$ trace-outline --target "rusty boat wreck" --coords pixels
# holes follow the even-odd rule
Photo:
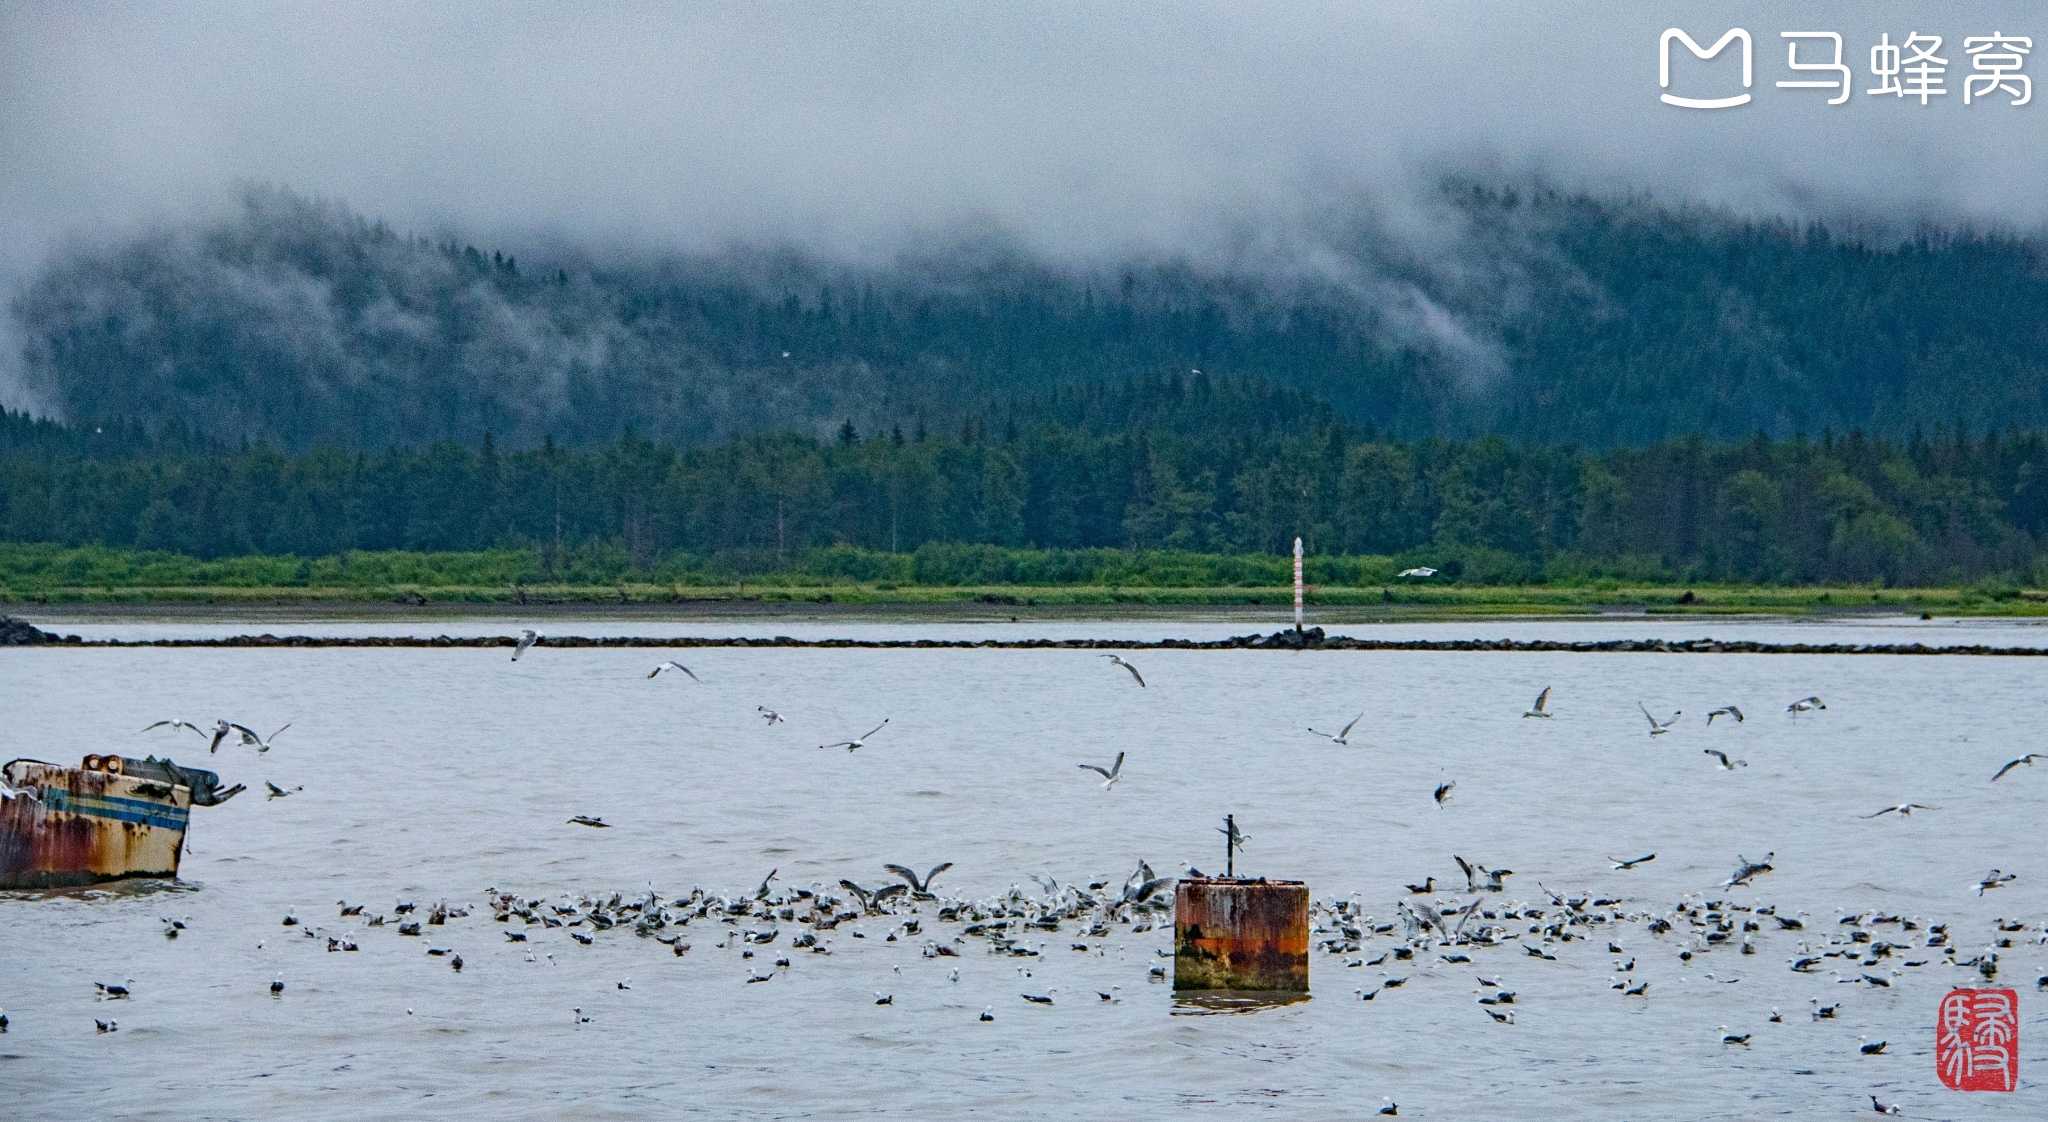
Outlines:
[[[221,789],[218,774],[165,760],[87,755],[77,768],[30,759],[13,759],[0,773],[0,889],[38,889],[86,885],[128,878],[176,878],[191,806],[215,806],[242,792],[242,785]]]

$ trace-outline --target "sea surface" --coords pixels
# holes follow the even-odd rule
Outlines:
[[[1395,1100],[1404,1119],[1740,1119],[1868,1116],[1872,1093],[1915,1118],[2046,1118],[2048,971],[2048,766],[1989,779],[2007,759],[2048,747],[2048,658],[1219,651],[1130,652],[1146,683],[1083,651],[733,649],[666,651],[536,648],[514,663],[503,649],[23,649],[0,651],[8,755],[69,762],[88,752],[171,756],[254,788],[223,807],[196,809],[179,885],[0,897],[0,1118],[35,1118],[1360,1118]],[[924,937],[959,934],[922,903],[920,937],[887,938],[907,914],[842,924],[821,956],[776,943],[749,959],[715,919],[682,928],[688,955],[618,929],[584,947],[559,929],[492,922],[489,890],[547,902],[601,893],[750,896],[772,869],[774,890],[888,882],[882,864],[954,865],[934,882],[942,897],[1042,895],[1041,881],[1120,884],[1134,867],[1220,869],[1224,814],[1248,836],[1238,872],[1306,880],[1317,900],[1350,899],[1384,923],[1402,900],[1470,901],[1452,855],[1515,872],[1489,910],[1595,895],[1645,919],[1684,901],[1773,906],[1805,931],[1762,922],[1752,956],[1624,919],[1569,943],[1513,938],[1453,965],[1435,947],[1373,967],[1401,930],[1312,960],[1312,1001],[1246,1013],[1200,1016],[1150,976],[1171,929],[1044,932],[1038,956],[998,955],[970,937],[957,958],[924,958]],[[1241,618],[1028,620],[748,619],[62,619],[38,624],[94,637],[320,634],[669,634],[885,637],[1213,637],[1259,630]],[[1372,637],[1650,638],[2048,646],[2037,623],[1877,619],[1804,622],[1636,618],[1361,624],[1331,630]],[[1934,1018],[1942,994],[1979,978],[1923,942],[1944,921],[1960,960],[2004,938],[1997,984],[2021,990],[2021,1082],[2015,1094],[1951,1093],[1935,1077]],[[1871,910],[1917,922],[1871,928],[1907,947],[1876,968],[1888,989],[1787,968]],[[337,900],[389,915],[397,902],[472,904],[471,914],[414,939],[340,915]],[[145,724],[219,717],[280,733],[267,754]],[[1511,1026],[1485,1016],[1481,975],[1518,992]],[[1723,887],[1741,857],[1775,866],[1744,888]],[[1113,791],[1078,763],[1108,764],[1126,754]],[[675,653],[703,680],[647,673]],[[1347,746],[1310,734],[1360,718]],[[1974,886],[1993,867],[2018,878],[1981,896]],[[859,735],[889,721],[856,752],[818,746]],[[1403,886],[1431,875],[1444,896],[1414,897]],[[128,999],[98,1000],[93,982],[126,983]],[[1704,722],[1707,710],[1733,703],[1748,720]],[[1794,718],[1785,705],[1811,694],[1828,707]],[[1553,719],[1521,717],[1546,686]],[[1678,722],[1655,738],[1638,705]],[[1622,872],[1607,860],[1655,852],[1656,860]],[[1905,801],[1931,810],[1859,818]],[[1609,987],[1650,980],[1642,998]]]

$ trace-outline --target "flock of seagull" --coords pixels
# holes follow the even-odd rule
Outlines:
[[[1833,925],[1732,894],[1774,871],[1770,852],[1757,861],[1741,857],[1714,899],[1696,892],[1665,909],[1631,905],[1619,891],[1558,893],[1538,885],[1540,898],[1509,899],[1506,882],[1515,873],[1451,854],[1470,900],[1438,888],[1435,873],[1409,885],[1385,920],[1366,913],[1361,893],[1311,904],[1314,949],[1378,979],[1351,992],[1368,1003],[1402,987],[1454,988],[1460,970],[1475,977],[1476,1005],[1494,1025],[1511,1026],[1528,1006],[1500,966],[1482,973],[1480,958],[1509,955],[1518,970],[1567,958],[1602,963],[1618,1000],[1650,998],[1649,952],[1674,955],[1682,976],[1659,987],[1738,984],[1758,955],[1777,955],[1792,973],[1814,975],[1834,960],[1833,983],[1882,992],[1930,964],[1964,970],[1989,983],[2000,971],[2000,951],[2048,944],[2048,926],[2002,920],[1963,958],[1963,933],[1950,922],[1870,911],[1837,916]],[[955,983],[965,947],[1015,960],[1018,980],[1031,980],[1059,941],[1071,952],[1126,959],[1130,936],[1169,929],[1173,876],[1160,877],[1142,860],[1131,874],[1066,884],[1042,876],[1039,894],[1014,884],[1004,893],[981,899],[942,895],[932,883],[952,867],[949,860],[920,873],[905,863],[882,866],[898,882],[870,888],[850,879],[777,890],[774,869],[750,892],[721,895],[699,889],[667,898],[650,887],[630,898],[615,891],[546,898],[490,889],[484,906],[435,904],[423,921],[440,943],[451,922],[487,911],[527,962],[554,961],[544,944],[557,935],[586,948],[629,932],[683,958],[698,943],[739,956],[748,986],[769,983],[797,968],[798,957],[827,956],[855,945],[910,945]],[[357,921],[337,934],[286,915],[310,944],[338,954],[358,949],[356,928],[395,928],[397,937],[423,937],[413,904],[398,901],[388,919],[343,901],[339,918]],[[265,738],[245,724],[219,719],[211,731],[179,718],[145,727],[183,729],[208,738],[213,753],[229,735],[265,754],[290,724]],[[1123,776],[1126,752],[1106,766],[1080,762],[1110,792]],[[855,752],[890,727],[887,718],[860,736],[818,745]],[[1845,1002],[1813,999],[1809,1023],[1838,1021]],[[1758,1029],[1736,1032],[1722,1025],[1717,1042],[1727,1048],[1752,1048]],[[1669,735],[1684,713],[1660,719],[1639,701],[1651,737]],[[1657,853],[1610,859],[1610,875],[1629,873],[1657,859]],[[1858,817],[1908,816],[1939,808],[1905,801]],[[1806,696],[1784,707],[1790,719],[1828,709],[1818,696]],[[1065,1004],[1054,987],[1017,994],[1031,1007]],[[1979,897],[2017,878],[1996,868],[1972,886]],[[1333,745],[1348,746],[1362,712],[1334,733],[1307,728]],[[1545,687],[1522,717],[1551,720],[1552,688]],[[101,1001],[128,1000],[131,980],[96,984]],[[1739,706],[1725,704],[1706,713],[1706,723],[1747,721]],[[460,973],[465,959],[450,947],[428,945],[425,951]],[[670,659],[649,671],[704,682],[694,670]],[[2048,755],[2030,752],[1997,769],[1993,782]],[[1223,831],[1232,858],[1248,840],[1231,818]],[[1118,654],[1101,655],[1146,689],[1140,669]],[[1888,1043],[1859,1036],[1858,1057],[1885,1056]],[[516,662],[545,637],[524,630],[511,656]],[[1438,809],[1447,806],[1457,783],[1445,777],[1431,794]],[[1721,770],[1747,766],[1720,749],[1707,748]],[[1715,953],[1737,956],[1730,966],[1705,971],[1706,958]],[[1166,982],[1167,963],[1149,963],[1146,981]],[[769,727],[788,722],[774,708],[755,707]],[[581,813],[568,823],[602,829],[611,824]],[[1095,991],[1098,1002],[1118,1003],[1121,987]],[[175,940],[187,925],[167,918],[164,935]],[[281,1001],[287,989],[281,974],[268,992]],[[894,993],[876,991],[876,1005],[894,1005]],[[298,792],[267,783],[272,799]],[[118,1032],[118,1022],[96,1020],[99,1032]],[[1872,1095],[1871,1110],[1900,1113]],[[1378,1113],[1395,1116],[1399,1107],[1389,1098]],[[573,1024],[593,1019],[577,1007]],[[991,1004],[976,1019],[996,1019]],[[1785,1023],[1775,1008],[1768,1024]]]

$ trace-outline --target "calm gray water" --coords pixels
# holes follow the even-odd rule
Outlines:
[[[183,888],[172,892],[0,897],[0,1117],[955,1117],[1368,1116],[1392,1095],[1404,1118],[1744,1118],[1867,1113],[1872,1091],[1916,1117],[2042,1117],[2044,922],[2048,767],[1986,781],[2004,760],[2040,747],[2044,665],[2035,659],[1425,653],[1137,652],[1149,689],[1087,652],[724,650],[682,652],[705,682],[645,677],[662,652],[538,649],[514,664],[499,650],[19,650],[0,655],[10,754],[66,761],[91,750],[208,761],[192,734],[134,731],[164,716],[292,727],[268,756],[226,747],[211,765],[258,791],[195,816]],[[1666,910],[1688,893],[1809,913],[1807,933],[1763,933],[1753,958],[1722,948],[1682,963],[1683,939],[1616,924],[1617,957],[1597,938],[1557,946],[1549,963],[1507,944],[1463,965],[1398,963],[1409,984],[1361,1003],[1386,968],[1344,966],[1394,945],[1381,935],[1358,956],[1315,955],[1312,1002],[1240,1016],[1176,1016],[1168,987],[1146,981],[1170,933],[1118,931],[1086,954],[1051,932],[1042,958],[996,956],[969,940],[960,959],[927,959],[878,919],[760,986],[714,924],[694,923],[687,957],[621,931],[584,948],[554,929],[511,945],[484,909],[415,940],[339,918],[334,902],[482,902],[490,886],[535,898],[603,891],[747,894],[772,867],[785,885],[886,880],[881,863],[957,863],[938,883],[946,894],[989,897],[1039,876],[1120,881],[1134,864],[1219,866],[1225,812],[1251,837],[1240,869],[1307,880],[1319,900],[1353,895],[1384,921],[1411,880],[1461,881],[1450,854],[1517,870],[1505,898],[1545,902],[1541,889],[1622,897],[1627,911]],[[1925,950],[1887,991],[1786,970],[1799,942],[1828,939],[1838,916],[1869,908],[1948,923],[1964,959],[1991,942],[1994,918],[2025,919],[1998,981],[2022,989],[2022,1088],[2012,1095],[1952,1094],[1935,1079],[1932,1022],[1940,995],[1977,977]],[[1805,625],[1672,621],[1442,624],[1454,634],[1770,638]],[[1519,991],[1516,1025],[1495,1025],[1474,1004],[1479,973]],[[963,625],[818,624],[812,634],[952,635]],[[1776,867],[1751,889],[1721,890],[1738,857],[1772,851]],[[1952,642],[2026,642],[2010,624],[1947,626]],[[289,911],[362,947],[340,954],[278,922]],[[1037,633],[1151,636],[1155,625],[1042,625]],[[1635,957],[1647,1000],[1608,989],[1615,958]],[[681,633],[798,634],[799,625],[696,623]],[[1686,714],[1672,734],[1650,739],[1637,701]],[[816,748],[888,717],[890,726],[857,753]],[[1112,793],[1074,765],[1129,755]],[[1308,736],[1365,712],[1349,748]],[[98,1003],[91,983],[133,978],[131,1000]],[[1905,800],[1939,807],[1906,819],[1856,817]],[[1994,865],[2020,877],[1981,898],[1970,887]],[[212,629],[125,621],[122,634],[194,634]],[[1518,716],[1543,686],[1554,686],[1550,722]],[[1830,708],[1793,721],[1783,705],[1813,692]],[[1751,720],[1705,727],[1704,711],[1731,702]],[[1658,860],[1624,874],[1603,859],[1654,852]],[[1832,1023],[1808,1018],[1809,997],[1844,1006]],[[427,945],[459,949],[468,965],[458,976]],[[1721,1025],[1754,1034],[1748,1049],[1721,1045]],[[274,802],[259,797],[264,780],[305,790]],[[1858,1034],[1891,1042],[1887,1055],[1859,1056]],[[175,942],[159,935],[164,915],[191,917]],[[608,831],[566,824],[572,814],[602,815]],[[767,728],[755,706],[781,709],[789,724]],[[1458,785],[1442,809],[1429,796],[1442,779]],[[1707,746],[1749,762],[1719,771]],[[1810,642],[1863,624],[1798,630]],[[1050,1008],[1019,999],[1055,988]]]

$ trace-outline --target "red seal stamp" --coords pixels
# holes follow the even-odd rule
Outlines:
[[[1955,989],[1943,997],[1937,1017],[1936,1061],[1939,1078],[1948,1089],[1963,1091],[2012,1091],[2016,1087],[2018,1058],[2018,1012],[2017,991],[2009,989],[1983,990]]]

